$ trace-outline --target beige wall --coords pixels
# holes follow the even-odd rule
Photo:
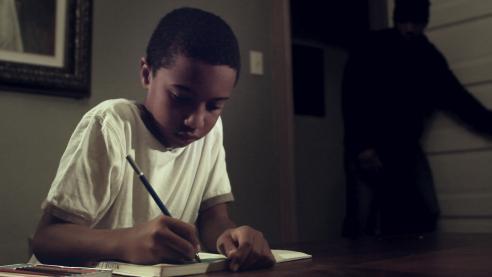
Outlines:
[[[138,76],[138,60],[143,54],[148,37],[161,15],[176,7],[186,5],[202,8],[216,13],[228,21],[239,38],[242,55],[243,70],[242,75],[224,114],[225,142],[230,177],[237,200],[231,207],[233,216],[239,223],[247,223],[262,230],[273,243],[278,242],[280,230],[278,219],[280,214],[279,201],[275,193],[277,178],[272,174],[275,162],[269,152],[275,147],[272,108],[276,103],[272,96],[271,50],[270,31],[272,7],[270,1],[256,0],[188,0],[170,0],[166,1],[150,0],[108,0],[93,2],[92,94],[90,98],[79,100],[6,91],[0,91],[0,124],[1,128],[0,145],[2,152],[0,162],[1,173],[0,198],[0,264],[22,262],[27,259],[27,238],[33,231],[40,215],[39,207],[48,190],[59,160],[73,129],[83,113],[102,100],[121,97],[142,100],[145,92],[140,88]],[[263,51],[266,75],[258,76],[248,74],[249,64],[247,60],[249,50]]]
[[[324,87],[325,113],[323,117],[295,115],[295,176],[297,191],[297,208],[299,228],[299,241],[319,241],[328,240],[340,237],[345,205],[345,181],[343,163],[343,127],[341,109],[341,86],[344,69],[347,57],[347,51],[341,48],[303,40],[294,40],[297,44],[317,47],[323,50],[324,60]]]

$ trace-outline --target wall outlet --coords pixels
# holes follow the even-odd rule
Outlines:
[[[249,51],[250,55],[250,73],[256,75],[263,75],[263,53],[259,51],[255,51],[251,50]]]

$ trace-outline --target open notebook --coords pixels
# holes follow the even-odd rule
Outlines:
[[[198,263],[182,264],[167,264],[145,265],[140,265],[109,261],[105,262],[100,262],[96,267],[103,269],[111,269],[114,274],[129,276],[154,277],[155,276],[178,276],[200,274],[209,272],[226,270],[226,257],[219,254],[200,252],[199,256],[202,262]],[[311,258],[311,255],[301,252],[286,250],[272,250],[272,251],[277,263]]]

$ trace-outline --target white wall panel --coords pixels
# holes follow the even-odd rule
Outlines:
[[[486,56],[490,56],[492,53],[492,16],[490,17],[484,17],[477,20],[473,20],[446,26],[432,30],[427,32],[429,38],[441,51],[446,57],[451,66],[455,63],[465,62],[470,60],[474,60]]]
[[[433,0],[431,7],[431,19],[428,27],[430,30],[447,25],[459,23],[459,22],[472,20],[492,14],[492,1],[488,0]]]
[[[442,211],[442,216],[449,217],[451,216],[456,218],[461,217],[491,217],[492,220],[492,193],[484,194],[477,194],[473,194],[453,195],[444,195],[439,198],[440,204]]]
[[[487,233],[491,232],[492,228],[492,218],[451,218],[443,217],[439,225],[440,230],[447,232],[470,232],[483,233]]]
[[[488,151],[470,152],[451,154],[430,156],[431,165],[435,176],[436,186],[439,201],[442,213],[440,224],[440,229],[445,232],[492,232],[492,149]]]
[[[462,83],[466,86],[470,86],[485,83],[491,82],[492,78],[492,55],[488,54],[483,56],[460,62],[457,62],[453,64],[450,64],[451,69]],[[489,94],[492,95],[492,93]]]
[[[434,178],[436,182],[436,189],[446,197],[459,197],[469,195],[492,195],[492,149],[488,150],[450,153],[439,155],[433,155],[429,157],[432,169],[434,173]],[[482,165],[480,166],[469,166],[471,165]],[[489,202],[492,206],[492,201]]]

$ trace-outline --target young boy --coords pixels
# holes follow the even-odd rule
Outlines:
[[[161,19],[148,44],[145,58],[141,59],[141,83],[148,92],[144,103],[140,104],[124,99],[110,100],[101,103],[85,114],[70,139],[47,197],[42,206],[44,213],[34,236],[33,249],[37,258],[44,263],[86,265],[103,260],[119,260],[132,263],[149,264],[170,260],[191,260],[202,245],[207,251],[218,251],[230,258],[229,266],[232,271],[271,266],[275,263],[268,244],[261,233],[248,226],[237,227],[229,218],[226,203],[233,200],[225,163],[220,114],[237,81],[240,68],[239,47],[235,36],[229,26],[219,17],[197,9],[183,8],[173,11]],[[125,159],[128,154],[134,158],[174,217],[164,216]]]

